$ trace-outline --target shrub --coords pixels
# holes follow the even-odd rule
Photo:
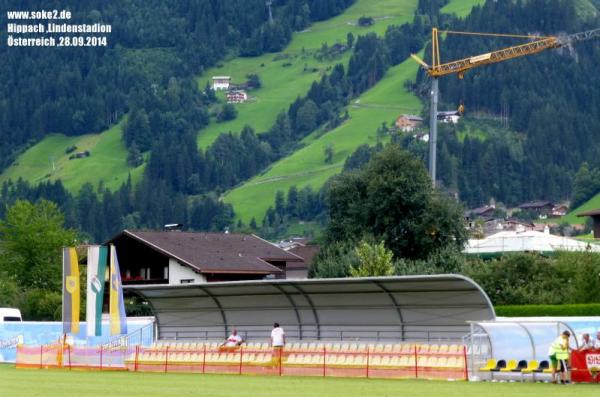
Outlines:
[[[496,316],[517,317],[553,316],[600,316],[600,303],[590,303],[588,304],[576,304],[554,305],[503,305],[495,307]]]

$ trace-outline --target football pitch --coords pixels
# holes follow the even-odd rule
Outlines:
[[[0,396],[25,396],[61,397],[70,396],[134,397],[189,396],[216,397],[224,396],[246,397],[285,397],[289,396],[316,397],[359,397],[384,396],[421,397],[437,396],[443,393],[443,397],[476,397],[537,396],[544,395],[545,397],[562,396],[592,397],[600,395],[600,385],[563,385],[520,383],[478,383],[414,380],[354,379],[342,378],[242,376],[230,375],[170,374],[155,373],[105,372],[72,371],[64,370],[17,370],[11,365],[0,365]]]

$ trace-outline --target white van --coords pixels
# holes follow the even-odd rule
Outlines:
[[[9,322],[22,322],[22,318],[21,313],[19,309],[11,308],[0,308],[0,323]]]

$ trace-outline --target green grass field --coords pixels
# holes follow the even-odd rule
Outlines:
[[[95,186],[101,182],[110,189],[115,189],[125,182],[130,172],[135,181],[141,174],[143,166],[134,169],[126,164],[127,151],[121,139],[123,120],[120,123],[99,134],[89,134],[81,136],[67,136],[60,134],[53,134],[48,136],[41,141],[24,152],[11,167],[5,170],[0,177],[0,183],[11,178],[15,182],[19,177],[33,184],[50,180],[52,181],[60,179],[68,190],[76,193],[85,182],[91,183]],[[65,150],[73,145],[77,146],[77,151],[90,150],[91,156],[87,158],[69,160]]]
[[[13,366],[0,365],[0,396],[31,397],[35,396],[52,397],[80,396],[127,397],[197,396],[210,397],[300,397],[376,397],[380,396],[429,397],[442,394],[446,397],[502,397],[509,396],[536,397],[542,395],[550,397],[590,397],[598,395],[598,385],[574,385],[566,386],[547,384],[517,383],[477,383],[416,380],[397,380],[297,377],[275,377],[219,375],[173,374],[155,374],[120,372],[87,372],[55,370],[16,370]]]

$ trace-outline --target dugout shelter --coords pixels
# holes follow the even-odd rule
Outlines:
[[[425,341],[446,340],[460,340],[470,333],[469,321],[489,321],[495,319],[495,312],[487,295],[472,279],[459,275],[415,276],[327,279],[239,281],[207,283],[188,285],[151,285],[125,286],[126,290],[139,295],[151,304],[156,320],[158,339],[223,339],[235,328],[248,340],[268,339],[273,322],[281,323],[289,339],[306,340],[341,340],[388,341],[421,340]]]

